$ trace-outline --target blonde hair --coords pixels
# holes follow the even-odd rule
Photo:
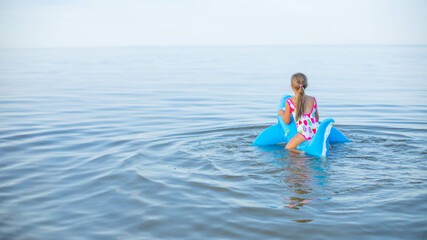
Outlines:
[[[305,107],[305,89],[308,87],[307,78],[303,73],[296,73],[292,75],[291,80],[291,86],[295,89],[297,93],[296,96],[297,100],[296,105],[296,116],[295,114],[296,119],[295,120],[299,119],[303,114]]]

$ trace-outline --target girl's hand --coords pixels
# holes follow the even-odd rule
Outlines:
[[[283,109],[280,109],[278,113],[278,115],[284,116],[285,112]]]

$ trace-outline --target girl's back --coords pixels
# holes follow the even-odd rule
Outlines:
[[[305,104],[303,114],[309,114],[311,113],[315,103],[315,99],[314,97],[305,95],[304,97],[305,101]],[[294,97],[290,98],[292,102],[295,106],[297,109],[297,100],[295,95]]]

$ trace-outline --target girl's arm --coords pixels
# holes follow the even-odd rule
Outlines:
[[[279,115],[283,117],[282,118],[285,124],[289,124],[291,120],[291,118],[290,107],[289,107],[287,102],[286,101],[285,107],[286,111],[283,111],[283,109],[279,110]]]
[[[317,121],[319,121],[319,117],[318,108],[316,108],[315,115],[315,119],[316,117]]]
[[[318,122],[319,120],[318,106],[317,101],[318,100],[314,99],[316,107],[315,116],[315,117],[317,120]]]

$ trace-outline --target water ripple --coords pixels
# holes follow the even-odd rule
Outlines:
[[[372,46],[288,47],[271,47],[129,48],[89,49],[0,50],[0,239],[354,239],[365,238],[406,239],[425,239],[426,160],[425,138],[427,131],[425,120],[427,110],[424,79],[427,51],[425,47],[376,47]],[[310,93],[318,99],[321,118],[334,117],[336,126],[353,142],[333,145],[327,160],[289,154],[282,145],[259,147],[249,146],[260,132],[277,122],[276,104],[281,95],[288,92],[285,72],[291,69],[310,69]]]

